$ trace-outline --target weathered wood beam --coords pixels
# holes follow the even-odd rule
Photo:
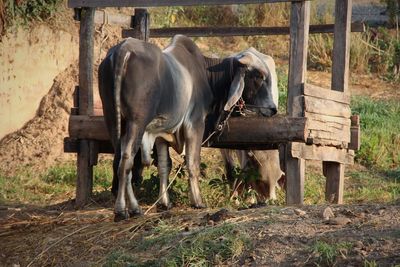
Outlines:
[[[309,84],[304,84],[302,89],[303,89],[302,93],[307,96],[311,96],[317,98],[329,100],[345,104],[350,104],[351,98],[349,93],[339,92],[341,91],[336,91],[320,87],[315,85]]]
[[[132,24],[133,27],[132,32],[133,36],[132,37],[148,42],[150,35],[149,37],[150,19],[149,14],[146,9],[140,8],[135,8],[134,12],[134,18]]]
[[[352,150],[336,148],[336,147],[321,146],[313,145],[307,145],[303,143],[299,143],[291,143],[289,147],[290,149],[291,156],[297,158],[302,158],[308,160],[314,160],[336,162],[346,164],[354,164],[354,151]]]
[[[78,153],[80,150],[79,139],[71,138],[72,137],[67,137],[65,138],[64,139],[64,152],[67,153]],[[110,141],[106,140],[100,141],[102,140],[96,140],[97,148],[98,153],[105,153],[110,154],[114,153],[114,150]]]
[[[360,129],[360,119],[359,115],[352,115],[350,119],[351,119],[351,125],[350,132],[351,138],[350,136],[350,141],[349,146],[348,144],[349,149],[355,150],[355,151],[360,149],[361,144]]]
[[[327,202],[338,204],[343,204],[344,184],[344,176],[345,164],[341,163],[325,161],[323,163],[323,173],[326,178],[325,198]]]
[[[331,84],[332,90],[335,90],[343,92],[347,92],[348,88],[349,69],[350,51],[350,40],[351,24],[352,4],[352,0],[336,0],[335,9],[335,16],[334,37],[332,61],[332,82]]]
[[[170,28],[160,28],[150,29],[150,38],[167,38],[172,37],[177,34],[182,34],[191,37],[201,37],[224,36],[246,36],[269,35],[286,35],[290,33],[290,27],[172,27]],[[311,25],[309,30],[311,34],[322,33],[334,33],[334,24],[327,24],[325,25]],[[122,29],[122,38],[135,37],[135,29]],[[352,31],[357,32],[364,32],[364,24],[360,22],[356,22],[352,24]]]
[[[79,87],[78,91],[79,97],[79,114],[83,115],[90,114],[92,110],[93,106],[93,67],[94,55],[93,57],[94,49],[94,8],[83,8],[81,12],[82,19],[80,25],[79,57]]]
[[[83,8],[80,13],[81,14],[80,33],[79,67],[79,88],[78,92],[79,96],[78,104],[79,114],[84,115],[90,115],[93,111],[93,75],[94,31],[94,18],[95,8]],[[83,138],[80,142],[80,148],[77,157],[77,173],[76,196],[76,201],[75,203],[77,207],[83,207],[87,202],[92,191],[93,179],[93,158],[98,156],[97,155],[93,156],[94,151],[90,150],[93,146],[92,141]]]
[[[288,89],[287,111],[287,115],[291,117],[301,117],[304,111],[299,98],[302,92],[302,86],[305,82],[306,78],[307,60],[307,53],[310,17],[310,1],[304,2],[292,2],[291,6],[290,21],[290,51],[289,66]],[[303,204],[304,194],[305,166],[305,160],[300,157],[293,157],[290,151],[290,143],[289,143],[286,150],[286,155],[285,159],[286,163],[285,171],[286,175],[286,204]]]
[[[331,89],[334,90],[346,93],[348,92],[349,66],[350,54],[350,34],[352,6],[352,0],[335,0],[335,22],[334,33],[333,56]],[[326,178],[326,200],[339,204],[343,204],[344,178],[344,170],[345,166],[338,160],[323,160],[323,171]]]
[[[219,138],[213,140],[212,147],[225,147],[240,146],[248,148],[276,148],[270,144],[284,143],[288,141],[305,141],[306,135],[307,119],[302,117],[294,118],[279,116],[275,116],[270,118],[260,117],[236,117],[230,118],[227,126]],[[100,116],[70,116],[69,125],[69,137],[79,139],[110,140],[104,120],[104,117]]]
[[[94,20],[95,24],[116,25],[128,28],[132,27],[132,16],[129,16],[121,14],[116,14],[108,13],[107,11],[103,10],[96,10]]]
[[[260,117],[238,117],[230,118],[228,124],[219,138],[213,140],[212,147],[227,148],[233,148],[237,147],[249,149],[277,149],[276,144],[283,143],[290,141],[305,141],[307,123],[307,119],[302,117],[292,118],[293,117],[275,116],[270,118]]]
[[[83,139],[106,140],[110,140],[110,138],[105,124],[104,117],[100,116],[84,116],[80,115],[76,116],[71,115],[69,119],[69,136],[72,138]]]
[[[256,4],[269,3],[286,2],[290,2],[305,1],[303,0],[121,0],[117,1],[105,0],[68,0],[68,8],[91,7],[150,7],[173,6],[188,6],[211,5],[220,5],[243,4]]]
[[[338,117],[349,119],[351,115],[351,110],[349,104],[345,104],[332,100],[314,97],[305,95],[299,97],[299,102],[303,104],[304,112],[313,113]]]

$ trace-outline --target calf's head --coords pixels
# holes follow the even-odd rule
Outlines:
[[[223,110],[228,111],[235,105],[241,96],[245,102],[246,108],[255,113],[269,117],[277,113],[278,105],[278,94],[277,77],[275,69],[275,64],[272,58],[259,52],[255,48],[250,48],[234,56],[240,64],[239,70],[237,70],[230,88],[227,102]]]

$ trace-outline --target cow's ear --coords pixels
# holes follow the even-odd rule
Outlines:
[[[244,80],[245,72],[246,71],[239,69],[236,73],[233,80],[229,90],[228,99],[226,104],[224,108],[225,111],[228,111],[235,105],[242,95],[244,87]]]

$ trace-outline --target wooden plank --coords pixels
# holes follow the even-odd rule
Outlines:
[[[228,125],[224,130],[221,136],[216,140],[212,139],[213,143],[211,146],[216,147],[233,147],[231,145],[256,148],[254,147],[259,147],[265,149],[276,149],[270,144],[279,143],[283,143],[289,141],[305,141],[307,119],[302,117],[297,118],[293,118],[282,116],[275,116],[270,118],[260,117],[234,117],[229,119]],[[69,136],[72,138],[102,140],[109,140],[109,137],[103,116],[79,116],[70,116],[69,123]]]
[[[290,33],[290,27],[174,27],[170,28],[158,28],[150,29],[150,38],[167,38],[172,37],[177,34],[182,34],[191,37],[201,37],[224,36],[237,36],[280,35],[286,35]],[[333,33],[334,28],[334,24],[328,24],[324,25],[310,25],[309,32],[313,34],[318,33]],[[122,38],[132,37],[136,36],[136,29],[122,29]],[[352,23],[352,31],[363,32],[363,23],[359,22]]]
[[[347,92],[348,90],[349,67],[350,47],[350,36],[351,22],[352,4],[352,0],[336,0],[335,9],[335,16],[334,37],[333,52],[332,61],[333,59],[332,68],[332,81],[331,85],[332,89],[338,91]]]
[[[326,178],[326,184],[325,197],[328,202],[338,204],[343,204],[344,182],[344,169],[345,165],[337,162],[329,162],[323,161],[323,173]]]
[[[287,113],[288,115],[293,117],[298,116],[302,116],[302,107],[299,103],[300,99],[296,98],[302,94],[302,87],[305,82],[306,76],[307,54],[310,13],[310,2],[293,3],[291,5],[290,30],[290,54],[289,65],[288,88]]]
[[[310,130],[309,135],[308,137],[313,139],[313,144],[316,144],[316,140],[322,140],[331,141],[331,144],[336,144],[341,147],[346,148],[348,147],[348,143],[350,142],[350,128],[348,131],[338,132],[332,132],[320,130]]]
[[[360,126],[360,120],[359,115],[352,115],[351,118],[350,138],[350,142],[348,145],[349,149],[351,149],[356,151],[360,149],[361,144],[361,140],[360,131],[361,133]]]
[[[146,41],[147,42],[149,38],[149,30],[150,24],[149,15],[146,9],[139,8],[135,8],[135,13],[133,21],[133,29],[132,31],[133,35],[132,37],[142,40]]]
[[[81,139],[110,140],[104,119],[104,117],[100,116],[87,116],[83,115],[73,116],[71,115],[69,119],[69,136],[73,138]]]
[[[304,110],[301,101],[299,98],[302,92],[302,86],[306,80],[307,58],[308,39],[310,15],[310,1],[305,2],[292,2],[291,6],[290,21],[290,51],[289,66],[288,89],[287,111],[287,115],[293,117],[302,117]],[[287,146],[285,158],[286,182],[286,204],[303,204],[304,192],[305,166],[305,159],[293,157],[290,152],[291,144],[290,142]]]
[[[81,17],[80,30],[79,70],[79,98],[78,102],[79,114],[83,115],[91,114],[93,110],[93,64],[94,42],[94,8],[83,8],[80,13]],[[93,179],[93,165],[91,164],[91,160],[94,156],[90,148],[90,141],[84,139],[79,142],[79,151],[77,155],[77,173],[76,196],[76,201],[75,203],[77,207],[83,207],[87,202],[92,191]]]
[[[303,100],[299,102],[303,102],[304,111],[309,113],[313,113],[338,117],[349,119],[351,115],[351,110],[349,105],[330,100],[323,99],[310,96],[301,96],[300,99]]]
[[[346,125],[336,123],[326,122],[322,122],[318,120],[309,119],[308,121],[307,128],[310,137],[316,137],[328,139],[339,140],[346,142],[350,142],[350,127]],[[325,134],[328,136],[332,135],[332,138],[324,137],[322,136]]]
[[[352,115],[350,118],[351,122],[351,126],[359,126],[360,124],[360,117],[357,113],[356,115]]]
[[[337,117],[326,115],[314,113],[306,112],[304,112],[304,117],[306,117],[311,121],[316,121],[324,123],[330,123],[334,124],[343,125],[350,127],[351,125],[351,121],[347,118]]]
[[[69,137],[65,137],[67,138],[64,138],[64,152],[67,153],[78,153],[79,151],[79,141],[80,140]],[[98,153],[102,153],[113,154],[114,150],[110,141],[106,140],[104,141],[100,141],[96,140],[97,150],[98,148]]]
[[[228,125],[224,130],[222,134],[217,141],[219,145],[223,145],[224,143],[245,144],[245,145],[269,143],[277,143],[291,141],[305,141],[307,119],[302,117],[294,118],[283,116],[275,116],[270,118],[262,117],[234,117],[229,119]]]
[[[324,161],[337,162],[345,164],[354,164],[354,151],[345,149],[340,149],[333,147],[322,146],[312,145],[307,145],[303,143],[299,143],[295,142],[297,143],[292,143],[290,148],[291,156],[295,158],[301,158],[309,160],[317,160]]]
[[[93,64],[94,42],[94,8],[83,8],[81,11],[80,36],[79,63],[79,114],[83,115],[87,114],[91,114],[93,107]]]
[[[286,205],[302,205],[304,200],[304,192],[305,170],[305,159],[301,158],[292,157],[290,151],[291,144],[295,144],[293,142],[287,146],[286,156],[285,158],[286,166],[285,170],[286,182]]]
[[[308,118],[308,125],[307,129],[310,130],[318,130],[335,133],[338,132],[342,132],[344,131],[349,132],[351,127],[345,124],[342,124],[334,122],[330,122],[328,121],[324,122],[320,120],[317,120],[312,118]]]
[[[309,145],[328,146],[342,149],[343,148],[348,148],[348,143],[344,141],[330,139],[326,139],[315,137],[311,138],[312,137],[307,138],[306,144]]]
[[[289,2],[304,1],[302,0],[121,0],[117,1],[105,0],[68,0],[68,8],[91,7],[151,7],[174,6],[188,6],[211,5],[220,5],[243,4],[257,4],[270,3],[285,2]]]
[[[89,140],[79,140],[79,151],[77,157],[77,177],[76,190],[76,194],[75,207],[80,208],[87,204],[92,191],[93,179],[93,165],[90,164],[90,145]]]
[[[315,85],[309,84],[304,84],[303,89],[303,94],[308,96],[312,96],[316,98],[331,100],[337,102],[346,104],[350,104],[351,99],[350,94],[342,92],[323,88]]]
[[[96,12],[95,10],[94,22],[95,24],[114,25],[115,25],[127,28],[131,28],[132,26],[132,16],[129,16],[121,14],[114,14],[110,13],[105,10],[97,10]]]

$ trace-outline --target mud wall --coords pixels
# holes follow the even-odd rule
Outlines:
[[[20,128],[29,120],[35,116],[37,109],[42,98],[46,95],[53,84],[55,77],[78,58],[78,35],[58,30],[56,31],[44,25],[40,25],[30,30],[20,29],[16,33],[3,37],[0,47],[0,139],[6,135]]]

